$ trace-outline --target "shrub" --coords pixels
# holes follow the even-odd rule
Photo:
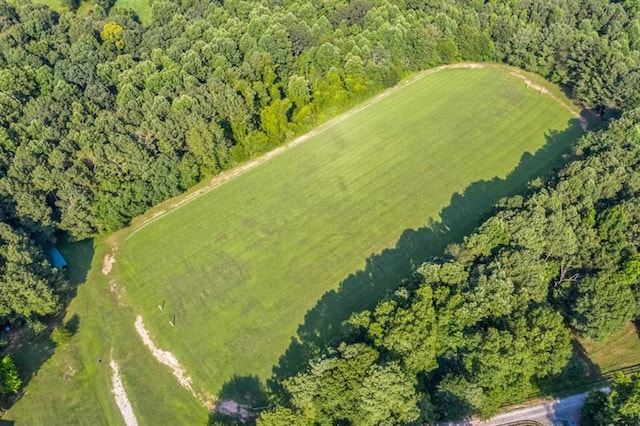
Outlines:
[[[19,376],[17,369],[13,361],[9,355],[6,355],[0,362],[0,394],[13,394],[17,393],[22,383],[22,381]]]
[[[61,346],[66,343],[71,339],[72,335],[71,331],[64,327],[56,327],[51,334],[51,339],[53,343],[57,346]]]

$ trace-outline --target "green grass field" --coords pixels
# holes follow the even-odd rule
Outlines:
[[[631,322],[626,327],[617,334],[612,336],[601,342],[584,339],[581,343],[589,355],[590,361],[603,373],[607,373],[622,367],[640,364],[640,340],[636,326]]]
[[[235,374],[267,377],[306,314],[327,291],[335,289],[352,273],[365,268],[368,256],[394,247],[405,229],[420,229],[450,203],[452,195],[479,181],[505,176],[516,167],[524,152],[534,152],[546,144],[545,133],[564,130],[572,115],[549,98],[526,89],[524,83],[501,69],[461,69],[436,72],[389,96],[356,115],[147,226],[120,245],[114,270],[117,281],[126,288],[128,301],[140,311],[161,347],[170,348],[205,387],[215,392]],[[355,289],[363,308],[381,296],[363,289]],[[404,256],[421,262],[420,246]],[[169,326],[174,314],[178,327]],[[161,312],[157,306],[165,301],[165,310]],[[530,179],[539,170],[528,170]],[[388,281],[389,289],[398,282]]]
[[[152,12],[151,7],[148,0],[117,0],[115,4],[116,7],[130,8],[136,11],[137,14],[143,24],[150,24],[152,19]]]
[[[193,379],[195,389],[219,395],[234,377],[256,376],[265,380],[279,362],[282,375],[294,372],[303,358],[291,341],[298,330],[305,350],[335,338],[339,321],[355,310],[372,306],[426,257],[440,254],[446,244],[458,240],[475,227],[497,199],[522,189],[527,181],[552,167],[582,131],[569,111],[554,100],[529,89],[505,67],[490,66],[483,69],[451,69],[428,74],[326,130],[145,226],[134,226],[109,239],[118,246],[115,264],[109,278],[101,274],[102,260],[109,249],[106,241],[70,245],[64,253],[72,263],[84,259],[75,281],[81,284],[67,316],[79,318],[79,331],[70,342],[49,358],[46,348],[25,350],[22,369],[46,359],[22,398],[4,418],[23,424],[51,424],[62,418],[73,424],[112,424],[122,420],[110,394],[110,371],[107,365],[98,366],[95,359],[112,357],[120,363],[124,385],[141,424],[204,424],[208,414],[190,394],[179,386],[167,368],[155,361],[134,330],[135,315],[141,314],[157,346],[174,353]],[[122,306],[110,288],[110,280],[115,278],[126,306]],[[168,324],[175,314],[176,326]]]
[[[32,0],[33,2],[34,3],[39,4],[43,4],[48,6],[52,9],[56,11],[60,12],[65,9],[64,8],[60,0]]]
[[[67,320],[77,322],[77,332],[67,344],[56,350],[52,357],[50,351],[51,345],[48,340],[28,344],[13,355],[17,365],[28,385],[23,396],[3,418],[19,425],[105,425],[122,424],[122,419],[111,393],[111,371],[107,362],[112,357],[119,362],[124,383],[138,418],[144,424],[167,424],[167,419],[180,419],[180,424],[205,424],[208,413],[188,392],[176,385],[173,376],[161,365],[157,363],[140,341],[133,328],[134,314],[131,310],[120,306],[110,292],[107,278],[100,272],[107,244],[103,242],[95,245],[89,240],[61,248],[65,258],[71,260],[70,280],[78,286],[78,293],[69,306]],[[103,365],[97,365],[97,359],[103,359]]]

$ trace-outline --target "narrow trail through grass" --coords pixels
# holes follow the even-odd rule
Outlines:
[[[136,331],[145,345],[153,355],[158,362],[168,367],[180,385],[188,391],[205,407],[209,410],[213,409],[214,401],[212,397],[207,397],[193,389],[193,380],[187,374],[185,370],[172,352],[163,350],[157,347],[152,340],[144,324],[142,317],[138,315],[135,322]]]

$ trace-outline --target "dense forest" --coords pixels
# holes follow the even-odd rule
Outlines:
[[[268,150],[418,70],[462,60],[503,62],[533,71],[564,87],[576,102],[600,115],[620,116],[605,129],[588,135],[575,148],[573,161],[549,181],[533,183],[529,194],[503,201],[476,233],[418,268],[416,276],[371,312],[356,313],[345,325],[343,339],[299,375],[283,382],[284,393],[276,397],[282,406],[262,415],[263,424],[351,422],[365,424],[393,418],[400,422],[456,417],[477,411],[488,417],[505,401],[527,393],[537,380],[563,370],[569,357],[571,333],[604,338],[638,313],[639,235],[638,176],[640,112],[632,110],[640,102],[640,4],[634,0],[513,0],[507,1],[345,0],[313,2],[300,0],[152,1],[153,21],[145,27],[132,11],[112,7],[110,1],[101,1],[86,14],[58,13],[43,5],[0,2],[0,320],[32,320],[58,311],[65,280],[50,266],[44,252],[63,232],[75,240],[117,230],[151,206],[182,192],[199,181]]]

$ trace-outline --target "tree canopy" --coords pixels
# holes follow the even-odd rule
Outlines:
[[[590,393],[582,409],[581,418],[581,424],[588,426],[602,426],[618,424],[623,425],[639,424],[640,420],[640,375],[636,374],[628,376],[623,374],[619,374],[612,380],[609,392],[601,390],[594,391]]]

